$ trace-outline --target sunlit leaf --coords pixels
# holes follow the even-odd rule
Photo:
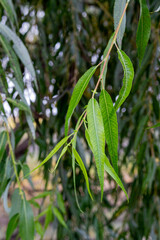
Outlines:
[[[93,200],[93,198],[90,190],[88,177],[86,169],[83,162],[81,158],[76,150],[76,149],[73,148],[72,151],[73,149],[73,153],[75,157],[75,158],[79,165],[83,173],[85,179],[88,192],[92,200]]]
[[[139,64],[141,65],[145,52],[146,47],[148,43],[150,37],[151,25],[151,20],[149,10],[147,6],[146,0],[139,0],[140,4],[140,17],[137,31],[136,42],[138,52]]]
[[[132,63],[129,58],[123,51],[118,49],[118,56],[121,63],[123,67],[124,73],[123,81],[123,85],[119,93],[119,96],[116,102],[114,107],[115,109],[116,112],[123,103],[128,96],[130,92],[132,87],[132,83],[134,76],[134,71]]]
[[[106,141],[108,146],[108,150],[110,155],[113,166],[116,172],[118,173],[118,128],[117,117],[113,104],[112,100],[109,94],[104,90],[102,90],[100,96],[100,107],[103,119],[105,134]]]
[[[122,14],[126,4],[126,0],[115,0],[114,9],[114,29],[116,30],[118,26],[120,20],[122,16]],[[126,24],[126,12],[125,14],[122,21],[119,31],[117,35],[117,42],[120,49],[121,49],[122,44],[122,40],[124,35]]]
[[[91,78],[95,72],[97,67],[98,66],[94,66],[92,67],[84,73],[84,74],[78,81],[73,91],[71,99],[69,105],[66,117],[65,124],[65,134],[66,136],[68,132],[68,128],[70,120],[74,110],[78,104],[88,84]]]
[[[104,175],[104,162],[105,142],[105,135],[103,121],[100,109],[98,104],[96,100],[92,98],[89,102],[87,108],[88,129],[88,130],[91,142],[93,148],[93,152],[95,159],[98,175],[101,187],[101,201],[103,197]]]

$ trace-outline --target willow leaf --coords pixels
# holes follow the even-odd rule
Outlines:
[[[126,191],[120,179],[115,171],[111,165],[107,157],[106,156],[104,157],[105,161],[104,168],[107,173],[113,178],[123,191],[125,194],[127,198],[128,201],[128,196]]]
[[[24,65],[28,70],[32,76],[34,80],[36,88],[37,86],[37,90],[38,88],[37,84],[35,71],[31,60],[27,49],[21,40],[9,27],[4,24],[0,23],[0,34],[2,34],[8,41],[12,41],[13,43],[13,48],[17,55],[20,59]]]
[[[76,149],[73,148],[73,153],[75,157],[75,158],[79,165],[83,173],[85,179],[88,192],[92,200],[93,200],[93,198],[90,190],[88,177],[87,172],[85,168],[84,164],[81,158],[76,150]]]
[[[27,199],[23,199],[21,206],[20,215],[20,222],[19,220],[20,226],[20,235],[22,240],[29,240],[27,239],[33,240],[34,238],[34,217],[32,209],[30,205],[26,200]]]
[[[0,134],[0,163],[3,157],[3,153],[4,154],[7,143],[7,133],[4,131],[3,130]]]
[[[113,39],[115,35],[115,33],[113,33],[110,38],[108,43],[104,51],[103,55],[103,59],[105,59],[105,57],[106,57],[109,50],[111,46]],[[108,65],[108,58],[106,64],[107,65],[105,65],[102,77],[103,85],[104,89],[105,87],[105,83],[107,71]],[[104,64],[104,61],[101,65],[100,70],[100,74],[102,72]]]
[[[68,133],[68,129],[70,120],[74,110],[78,104],[88,84],[91,78],[95,72],[97,67],[98,66],[94,66],[87,70],[84,74],[79,80],[76,85],[73,91],[71,99],[69,105],[66,117],[65,124],[65,135],[69,134]]]
[[[113,104],[112,100],[109,94],[104,90],[102,90],[100,96],[100,107],[103,119],[104,126],[105,132],[105,136],[108,147],[108,149],[111,159],[113,166],[116,172],[118,172],[118,128],[117,117]]]
[[[104,175],[104,162],[105,142],[105,137],[103,121],[100,109],[98,103],[95,99],[91,98],[89,102],[87,108],[88,129],[88,130],[91,142],[93,148],[93,152],[95,159],[97,170],[101,188],[101,201],[103,197]]]
[[[30,174],[36,170],[37,169],[44,165],[59,149],[64,145],[72,134],[62,139],[54,148],[42,162],[35,168],[28,174]]]
[[[16,13],[14,9],[14,7],[12,1],[13,0],[0,0],[0,2],[5,10],[9,18],[13,25],[15,21],[16,25],[17,23],[17,18]]]
[[[7,101],[12,104],[16,107],[23,111],[31,112],[30,111],[30,110],[28,106],[23,102],[18,100],[15,100],[10,98],[6,98]]]
[[[53,207],[53,212],[56,217],[58,220],[62,225],[63,226],[66,228],[67,228],[67,226],[63,218],[63,217],[59,211],[56,207]]]
[[[148,115],[144,115],[146,116],[143,116],[140,120],[138,125],[136,134],[135,139],[134,146],[135,150],[138,146],[143,136],[147,123],[149,118]]]
[[[146,47],[148,43],[150,37],[151,25],[151,20],[149,10],[147,6],[146,0],[139,0],[140,4],[140,17],[137,32],[136,39],[136,43],[138,52],[139,64],[141,65],[145,52]]]
[[[122,14],[126,4],[126,0],[115,0],[114,9],[114,29],[116,30],[118,26],[120,20],[122,16]],[[124,35],[126,24],[126,12],[125,14],[122,21],[119,31],[117,35],[117,42],[120,49],[121,49],[122,44],[122,40]]]
[[[121,50],[118,49],[118,56],[121,63],[123,67],[124,73],[123,81],[123,85],[120,91],[119,96],[116,102],[114,107],[117,112],[118,109],[123,103],[128,96],[130,92],[132,87],[132,83],[134,76],[134,71],[132,63],[128,56]]]
[[[68,147],[69,146],[65,146],[62,150],[60,155],[57,161],[56,165],[52,171],[49,171],[52,173],[56,170],[61,159],[66,152]]]
[[[159,127],[160,127],[160,122],[156,124],[147,128],[148,129]]]
[[[19,219],[19,214],[15,214],[10,220],[7,227],[6,236],[6,240],[10,240],[13,233],[16,228],[17,228]]]

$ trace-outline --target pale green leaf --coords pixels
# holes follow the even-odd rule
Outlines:
[[[88,192],[92,200],[93,200],[93,198],[90,190],[88,177],[86,169],[83,162],[81,158],[76,150],[76,149],[73,148],[72,150],[76,160],[78,163],[83,173],[85,179]]]
[[[12,235],[14,231],[17,227],[18,226],[19,214],[15,214],[10,220],[7,227],[6,236],[6,240],[10,240]]]
[[[43,227],[42,226],[39,221],[36,221],[35,224],[35,229],[38,234],[42,237],[43,237],[44,233]]]
[[[22,200],[20,194],[19,195],[19,190],[20,189],[16,188],[12,196],[11,205],[11,210],[9,216],[10,220],[15,214],[19,213],[20,215],[20,209]]]
[[[58,220],[62,225],[63,226],[66,228],[67,228],[67,226],[63,218],[63,217],[56,207],[53,207],[53,212],[55,216],[56,216]]]
[[[150,37],[151,25],[151,20],[149,10],[147,6],[146,0],[139,0],[140,4],[140,17],[137,32],[136,39],[136,43],[138,52],[139,64],[141,65],[145,52],[146,47],[148,43]]]
[[[93,148],[93,152],[95,159],[97,170],[101,188],[101,201],[103,197],[104,175],[104,162],[105,142],[105,135],[103,121],[100,109],[98,103],[95,99],[91,98],[89,102],[87,108],[88,129],[88,130],[91,142]]]
[[[115,33],[113,33],[110,38],[108,43],[104,51],[103,56],[103,61],[107,55],[112,43],[113,39],[115,35]],[[107,65],[105,65],[102,77],[103,85],[104,89],[105,88],[105,84],[107,71],[108,65],[108,58],[106,64]],[[100,70],[100,74],[102,72],[105,60],[101,65]]]
[[[15,10],[13,5],[12,0],[0,0],[0,2],[5,10],[9,18],[12,23],[13,25],[15,21],[16,25],[17,23],[17,18]]]
[[[42,162],[35,168],[30,172],[30,174],[36,170],[37,169],[44,165],[59,149],[64,145],[72,134],[62,139],[54,148]]]
[[[68,133],[68,129],[70,120],[73,113],[81,98],[91,78],[95,72],[97,67],[98,66],[94,66],[92,67],[84,73],[84,74],[78,81],[73,91],[71,99],[69,105],[66,117],[65,124],[65,135],[69,134]]]
[[[32,76],[34,80],[36,88],[37,86],[37,90],[38,88],[37,84],[35,71],[31,60],[27,49],[21,40],[9,27],[4,24],[0,23],[0,34],[2,34],[8,41],[12,41],[13,43],[13,48],[17,55],[20,59],[24,65],[28,70]]]
[[[62,150],[60,155],[54,168],[52,171],[49,171],[52,173],[56,170],[61,159],[66,152],[68,148],[68,146],[65,146]]]
[[[105,155],[104,157],[105,161],[104,168],[107,173],[113,178],[123,191],[125,194],[127,198],[128,201],[128,196],[126,191],[120,179],[115,171],[111,165],[107,157]]]
[[[33,240],[34,238],[34,217],[32,209],[29,203],[27,202],[25,198],[22,201],[21,205],[20,216],[20,222],[19,220],[20,226],[20,235],[22,240]]]
[[[120,20],[122,16],[122,14],[126,4],[126,0],[115,0],[114,9],[114,29],[116,30],[120,21]],[[124,35],[126,24],[126,12],[125,14],[122,21],[119,31],[117,35],[117,42],[120,49],[121,49],[122,44],[122,40]]]
[[[128,96],[131,90],[132,86],[132,84],[134,76],[134,71],[132,63],[128,56],[121,50],[118,49],[118,56],[121,63],[123,67],[124,73],[123,81],[123,85],[119,93],[119,96],[116,102],[114,107],[115,109],[116,112],[123,103]]]
[[[6,98],[6,99],[9,103],[13,104],[13,105],[21,110],[25,111],[30,112],[30,110],[28,106],[28,104],[27,106],[24,102],[17,100],[9,98]]]
[[[113,166],[116,172],[118,173],[118,128],[117,117],[113,104],[112,100],[110,96],[107,91],[103,90],[102,89],[100,96],[100,107],[103,119],[105,134],[106,141],[108,146],[108,150],[110,155]]]

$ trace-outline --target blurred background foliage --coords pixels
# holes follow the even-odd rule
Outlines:
[[[35,228],[37,239],[121,239],[160,239],[160,133],[159,128],[146,130],[146,128],[160,121],[160,12],[154,12],[159,6],[158,0],[147,0],[152,22],[150,39],[141,68],[138,64],[136,44],[136,34],[139,16],[139,2],[131,0],[127,12],[127,25],[122,47],[133,63],[135,71],[135,76],[132,91],[118,113],[119,133],[119,174],[128,192],[130,200],[128,204],[123,193],[109,176],[105,175],[105,185],[103,203],[100,202],[100,190],[93,157],[84,139],[84,128],[80,130],[77,141],[77,149],[85,164],[89,174],[92,192],[94,193],[94,202],[89,198],[83,176],[78,167],[76,169],[76,181],[79,203],[84,213],[81,213],[77,207],[74,194],[71,157],[69,153],[65,155],[54,175],[48,172],[54,165],[58,155],[46,163],[43,168],[22,182],[22,187],[34,211]],[[39,90],[35,88],[32,77],[25,67],[20,62],[20,67],[23,75],[24,89],[24,95],[31,108],[37,137],[33,140],[27,124],[24,112],[20,110],[7,101],[5,97],[20,99],[12,81],[15,76],[9,59],[1,44],[0,49],[1,60],[0,65],[0,90],[4,105],[5,112],[12,130],[10,133],[16,159],[18,174],[26,173],[37,164],[36,160],[42,161],[64,135],[64,121],[72,91],[80,76],[92,65],[96,65],[101,61],[104,50],[110,37],[114,30],[113,19],[113,9],[114,1],[100,0],[29,0],[14,0],[14,6],[17,16],[17,26],[13,27],[3,7],[0,7],[0,21],[13,29],[27,47],[35,68]],[[106,80],[106,88],[114,102],[121,87],[123,72],[115,47],[111,53]],[[5,191],[8,183],[12,181],[8,196],[9,203],[16,187],[13,169],[8,152],[8,147],[6,142],[6,150],[0,153],[0,196]],[[91,95],[99,75],[99,68],[90,82],[88,87],[73,116],[70,129],[74,129],[78,118],[81,114]],[[17,239],[18,231],[17,228],[11,239]],[[52,237],[45,231],[49,228],[52,233]],[[37,174],[41,180],[36,184]],[[3,129],[3,120],[1,120],[1,129]]]

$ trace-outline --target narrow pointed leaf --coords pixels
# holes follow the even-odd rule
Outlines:
[[[134,71],[132,63],[128,56],[121,50],[118,49],[118,56],[121,63],[123,67],[124,73],[123,81],[123,85],[119,93],[119,96],[116,102],[114,107],[115,109],[116,112],[123,103],[128,96],[131,90],[132,86],[132,84],[134,76]]]
[[[105,134],[106,141],[108,146],[108,150],[110,155],[113,166],[116,172],[118,172],[118,128],[117,117],[113,104],[112,100],[110,96],[107,91],[103,90],[102,89],[100,96],[100,107],[103,119]]]
[[[134,146],[135,150],[138,146],[143,136],[147,123],[149,118],[148,115],[146,115],[142,117],[139,122],[135,138]]]
[[[93,200],[93,198],[90,190],[88,177],[86,169],[83,162],[81,158],[76,150],[76,149],[73,148],[73,153],[75,157],[75,158],[79,165],[83,173],[85,179],[88,192],[92,200]]]
[[[67,226],[63,218],[63,217],[59,211],[56,207],[53,207],[53,212],[55,216],[56,216],[58,220],[62,225],[63,226],[66,228],[67,228]]]
[[[20,235],[22,240],[29,240],[27,239],[33,240],[34,238],[34,217],[32,209],[30,205],[26,200],[27,199],[23,199],[21,206],[20,215],[20,222],[19,220],[20,226]]]
[[[160,122],[156,124],[145,129],[148,129],[160,127]]]
[[[101,188],[101,201],[103,197],[104,175],[104,162],[105,142],[105,137],[103,121],[100,109],[98,103],[95,99],[91,98],[89,102],[87,108],[88,129],[88,130],[91,142],[93,148],[93,152],[95,159],[97,170]]]
[[[16,107],[20,109],[21,110],[25,111],[30,112],[30,110],[28,106],[23,102],[18,100],[15,100],[10,98],[6,98],[7,101],[12,104]]]
[[[65,135],[69,134],[68,133],[68,129],[70,120],[73,113],[81,98],[91,78],[95,72],[97,67],[98,66],[94,66],[92,67],[84,73],[84,74],[78,81],[73,91],[71,99],[69,105],[66,117],[65,124]]]
[[[114,29],[116,30],[118,26],[120,20],[122,16],[122,14],[126,4],[126,0],[115,0],[114,9]],[[126,12],[125,14],[122,21],[119,31],[117,35],[117,42],[120,49],[121,49],[122,44],[122,40],[124,35],[126,24]]]
[[[59,149],[64,145],[72,134],[62,139],[54,148],[42,162],[35,168],[30,172],[30,174],[36,170],[37,169],[44,165]]]
[[[106,57],[109,50],[111,46],[115,33],[113,33],[110,38],[108,43],[104,51],[103,55],[103,59],[105,59],[105,57]],[[103,86],[105,89],[105,84],[107,71],[108,65],[108,60],[107,58],[107,62],[104,68],[103,75],[102,76]],[[105,60],[101,65],[100,70],[100,74],[102,72]]]
[[[123,191],[125,194],[127,198],[127,200],[129,200],[128,197],[127,193],[120,179],[115,171],[111,165],[107,157],[106,156],[104,157],[105,161],[104,168],[107,173],[113,178]]]
[[[151,20],[149,10],[147,6],[146,0],[139,0],[140,4],[140,17],[137,32],[136,39],[136,43],[138,52],[139,64],[141,65],[145,52],[146,47],[148,43],[150,37],[151,25]]]
[[[17,55],[20,59],[24,65],[28,70],[32,76],[34,80],[36,88],[37,86],[37,90],[38,88],[37,84],[35,71],[31,60],[27,49],[21,40],[9,27],[4,24],[0,23],[0,34],[2,34],[8,41],[12,41],[13,43],[13,48]]]
[[[66,152],[68,148],[68,146],[65,146],[62,150],[60,155],[57,161],[56,165],[52,171],[49,171],[52,173],[56,170],[61,159]]]

